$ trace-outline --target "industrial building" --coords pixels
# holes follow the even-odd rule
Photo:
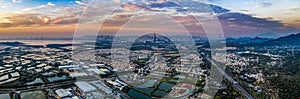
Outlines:
[[[96,88],[88,83],[86,82],[75,82],[75,85],[83,92],[91,92],[96,90]]]

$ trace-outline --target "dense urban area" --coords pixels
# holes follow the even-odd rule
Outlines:
[[[226,47],[216,49],[225,51],[225,54],[219,54],[227,60],[223,63],[216,58],[212,57],[215,53],[211,53],[210,43],[202,37],[196,36],[191,36],[194,44],[190,44],[188,37],[177,37],[179,41],[172,41],[168,38],[154,33],[149,33],[151,34],[142,36],[130,43],[127,37],[117,39],[112,36],[98,36],[96,43],[84,40],[80,43],[72,44],[58,44],[32,45],[21,42],[0,42],[0,99],[94,99],[100,97],[104,99],[118,98],[125,99],[177,98],[183,98],[196,99],[200,98],[231,99],[248,99],[285,98],[292,99],[299,98],[300,83],[299,82],[299,62],[299,46],[300,34],[295,34],[275,39],[262,38],[258,37],[254,38],[226,38]],[[223,74],[222,82],[214,82],[215,87],[219,90],[212,96],[204,92],[208,89],[208,83],[211,83],[211,68],[215,66]],[[191,50],[195,46],[195,51]],[[216,66],[221,64],[222,66]]]

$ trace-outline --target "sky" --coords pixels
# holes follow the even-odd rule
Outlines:
[[[300,0],[210,0],[206,1],[200,0],[0,0],[0,37],[38,37],[42,36],[49,37],[71,37],[78,34],[87,35],[92,35],[94,32],[114,35],[119,32],[123,34],[130,34],[150,32],[172,33],[185,34],[189,32],[193,34],[205,34],[209,27],[221,27],[225,36],[228,37],[235,37],[256,36],[263,33],[273,33],[282,36],[294,33],[298,33],[300,30]],[[211,18],[217,17],[218,24],[212,24]],[[210,10],[206,7],[211,7]],[[210,26],[204,26],[205,24]],[[209,6],[207,4],[213,5]]]

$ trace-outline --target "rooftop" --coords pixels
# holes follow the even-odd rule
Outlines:
[[[79,89],[84,92],[89,92],[94,91],[97,89],[95,87],[86,82],[75,82],[75,85],[78,86]]]

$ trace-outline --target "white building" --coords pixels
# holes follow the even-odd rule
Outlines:
[[[77,77],[88,76],[88,74],[84,73],[73,72],[68,74],[70,74],[70,77],[74,78]]]
[[[86,82],[75,82],[75,85],[83,92],[89,92],[94,91],[97,89],[95,87]]]
[[[71,96],[72,96],[71,92],[68,91],[64,89],[59,89],[55,91],[58,96],[62,98],[62,97]]]

